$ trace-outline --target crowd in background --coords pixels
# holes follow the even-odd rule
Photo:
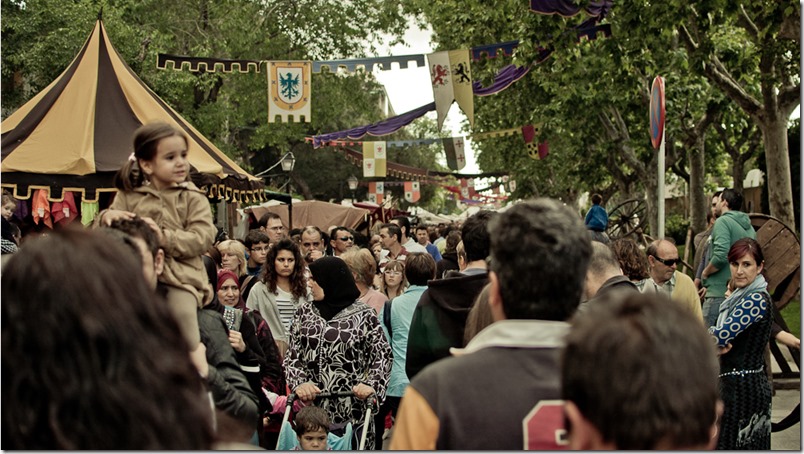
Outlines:
[[[290,393],[298,397],[292,415],[307,407],[323,408],[322,414],[305,412],[295,429],[302,447],[326,448],[318,439],[352,424],[352,447],[356,448],[365,429],[365,449],[614,449],[770,449],[771,384],[764,352],[771,337],[798,349],[801,341],[772,323],[775,307],[762,274],[765,259],[735,190],[714,195],[711,230],[700,238],[702,264],[694,278],[678,271],[679,251],[669,238],[641,245],[629,239],[609,240],[603,229],[605,214],[598,195],[586,220],[549,198],[525,201],[499,213],[482,210],[459,224],[415,225],[402,215],[362,233],[345,226],[309,226],[288,231],[278,216],[270,212],[256,220],[244,238],[228,238],[208,220],[186,223],[180,207],[176,218],[144,211],[140,199],[198,200],[192,188],[168,184],[175,174],[158,174],[164,144],[182,147],[163,138],[156,138],[155,153],[131,161],[162,186],[126,187],[128,206],[118,202],[91,229],[65,228],[23,243],[10,220],[16,202],[6,193],[2,199],[3,438],[12,449],[206,449],[249,445],[275,449]],[[317,400],[322,392],[346,392],[351,396]]]

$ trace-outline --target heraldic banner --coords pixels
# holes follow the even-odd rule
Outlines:
[[[420,198],[420,184],[417,180],[413,182],[404,182],[404,196],[407,201],[411,203],[416,203]]]
[[[370,202],[382,205],[383,201],[384,193],[384,182],[368,182],[368,198]]]
[[[386,143],[383,141],[376,141],[372,142],[368,141],[363,141],[363,177],[387,177],[387,162]]]
[[[269,123],[275,123],[278,114],[283,122],[289,122],[289,116],[296,122],[301,122],[304,116],[304,122],[311,122],[311,61],[268,61],[268,105]]]
[[[451,137],[442,139],[442,141],[445,151],[447,163],[448,167],[452,170],[460,171],[465,167],[466,163],[464,148],[465,144],[463,137]]]

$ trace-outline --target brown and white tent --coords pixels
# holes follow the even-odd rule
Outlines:
[[[10,189],[17,199],[29,199],[35,189],[48,189],[50,201],[61,201],[64,191],[78,192],[86,202],[97,201],[100,192],[114,192],[113,176],[126,161],[132,150],[131,142],[134,131],[143,124],[154,120],[165,121],[184,131],[189,139],[188,157],[193,181],[212,198],[220,197],[232,201],[255,202],[264,200],[264,183],[246,172],[199,132],[149,88],[129,67],[111,44],[100,17],[91,34],[77,56],[59,77],[0,124],[2,163],[0,167],[2,187]]]

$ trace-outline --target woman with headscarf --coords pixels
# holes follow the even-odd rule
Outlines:
[[[284,362],[288,384],[303,402],[310,402],[323,390],[330,392],[353,391],[356,398],[364,400],[375,393],[379,405],[384,400],[392,363],[391,349],[383,333],[374,310],[356,299],[361,296],[348,267],[342,259],[335,257],[324,257],[309,264],[311,275],[309,281],[313,297],[313,303],[300,306],[296,313],[290,336],[290,347]],[[362,417],[367,408],[353,398],[328,399],[323,405],[336,425],[351,421],[354,426],[354,436],[362,433]],[[370,423],[365,449],[372,450],[374,443],[374,426]]]
[[[234,350],[239,364],[260,402],[260,414],[264,416],[272,410],[272,406],[263,390],[278,394],[285,394],[286,385],[279,352],[267,323],[258,312],[250,311],[242,300],[236,274],[229,269],[221,269],[217,275],[217,297],[207,308],[216,310],[222,314],[227,326],[230,344]],[[260,417],[260,445],[266,448],[275,446],[278,430],[271,430],[266,435],[263,425],[265,421]]]

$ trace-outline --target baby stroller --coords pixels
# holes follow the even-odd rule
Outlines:
[[[299,445],[295,432],[290,421],[290,417],[294,402],[298,397],[293,393],[288,396],[285,410],[277,444],[276,450],[295,450]],[[330,431],[328,435],[327,445],[333,450],[353,450],[352,443],[352,437],[353,431],[351,422],[339,425],[334,424],[330,427]],[[370,421],[372,413],[371,409],[377,406],[376,397],[373,395],[364,401],[365,411],[358,450],[364,450]],[[316,396],[315,403],[322,399],[335,399],[343,397],[354,397],[353,391],[346,391],[344,392],[321,392]]]

